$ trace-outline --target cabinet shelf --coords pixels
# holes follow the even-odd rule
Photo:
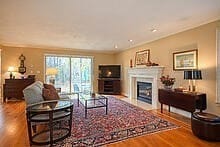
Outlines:
[[[118,79],[98,79],[98,92],[101,94],[120,94],[121,90],[120,92],[120,80]]]

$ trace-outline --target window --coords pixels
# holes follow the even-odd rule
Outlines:
[[[93,61],[92,57],[86,57],[64,56],[50,55],[46,55],[45,58],[45,69],[52,67],[58,69],[58,73],[55,78],[55,87],[60,88],[62,93],[82,92],[88,92],[92,91],[92,65]],[[48,83],[49,81],[49,77],[48,75],[47,77],[45,73],[45,81]]]
[[[217,90],[216,88],[217,92],[217,96],[216,101],[218,103],[220,103],[220,28],[218,28],[216,32],[216,41],[217,55],[217,71],[216,75],[217,85],[216,84]]]

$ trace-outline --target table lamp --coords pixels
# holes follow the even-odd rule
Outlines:
[[[8,68],[8,72],[10,72],[10,78],[11,80],[13,76],[13,72],[15,71],[15,68],[12,66],[9,66]]]
[[[184,79],[189,80],[189,91],[195,92],[196,90],[195,80],[199,80],[203,78],[202,77],[201,70],[186,70],[188,71],[184,71]],[[192,81],[192,89],[191,86],[191,79]]]
[[[57,75],[58,71],[56,68],[47,68],[46,71],[46,75],[49,76],[50,76],[49,79],[49,83],[53,85],[55,84],[55,76]]]

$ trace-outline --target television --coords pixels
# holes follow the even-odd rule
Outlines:
[[[99,65],[98,70],[99,68],[99,78],[120,78],[121,72],[121,66],[119,65]]]

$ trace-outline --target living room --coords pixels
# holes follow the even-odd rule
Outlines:
[[[182,52],[197,49],[198,55],[198,63],[197,67],[202,73],[202,80],[196,80],[196,91],[198,91],[206,94],[207,106],[206,112],[217,115],[220,115],[220,107],[217,95],[218,90],[217,81],[217,52],[217,46],[220,36],[216,35],[220,32],[220,20],[219,16],[214,15],[205,20],[201,21],[195,25],[186,26],[181,29],[159,37],[155,34],[155,39],[137,43],[135,38],[125,38],[126,43],[125,48],[121,49],[119,44],[114,48],[114,44],[112,44],[111,50],[93,50],[85,49],[81,50],[75,47],[62,47],[63,42],[61,41],[60,46],[51,45],[53,41],[52,41],[47,44],[40,44],[30,43],[36,41],[36,38],[27,42],[17,39],[11,36],[7,38],[4,33],[0,34],[1,62],[1,86],[9,76],[8,67],[13,66],[18,68],[20,65],[19,57],[22,53],[25,57],[26,75],[35,75],[36,81],[45,81],[45,75],[46,71],[45,64],[45,55],[57,55],[68,56],[89,57],[93,57],[92,88],[93,92],[98,92],[98,83],[99,71],[98,69],[99,65],[110,65],[114,64],[121,65],[121,97],[129,97],[129,80],[128,71],[132,64],[133,68],[149,68],[144,65],[136,65],[136,54],[140,51],[149,50],[149,61],[155,63],[164,68],[163,75],[168,75],[176,79],[173,88],[183,87],[188,89],[188,80],[184,80],[184,70],[173,70],[173,53]],[[177,125],[182,127],[182,129],[176,129],[174,133],[167,131],[142,136],[124,140],[119,145],[135,145],[135,138],[137,139],[136,145],[147,146],[145,139],[157,139],[161,141],[158,145],[179,146],[177,142],[181,142],[181,138],[187,137],[184,141],[192,139],[192,144],[188,143],[187,145],[196,146],[215,146],[219,145],[219,142],[211,142],[199,139],[192,134],[190,123],[185,123],[191,118],[182,116],[182,112],[171,108],[171,112],[165,111],[163,115],[157,110],[152,111],[162,117],[172,121],[174,118]],[[24,103],[12,103],[8,102],[0,104],[4,111],[4,116],[8,110],[19,109],[15,106],[24,107]],[[28,141],[27,127],[21,131],[27,136],[19,145],[22,146],[26,145],[29,146]],[[0,32],[11,33],[6,31],[7,27],[0,22]],[[174,136],[166,139],[171,139],[176,141],[169,141],[165,142],[162,140],[167,138],[163,136],[166,135]],[[21,110],[23,122],[26,123],[24,110]],[[3,123],[4,128],[14,126],[8,126],[8,123]],[[148,31],[147,33],[157,33],[162,29],[158,28],[157,32],[152,32]],[[1,142],[7,145],[6,140],[1,139]],[[19,29],[15,24],[10,28]],[[152,141],[150,145],[156,145],[156,141]],[[11,138],[15,140],[21,139],[19,137],[15,138]],[[162,84],[157,86],[162,89]],[[111,146],[117,146],[117,142]],[[183,120],[180,124],[178,119]],[[219,13],[213,13],[220,15],[219,11],[215,10]],[[14,78],[19,78],[19,74]],[[190,113],[186,113],[186,115],[191,115]],[[29,27],[27,31],[31,31]],[[0,118],[5,122],[4,118]],[[214,1],[218,4],[220,2]],[[26,35],[24,32],[24,39]],[[5,19],[7,17],[1,17]]]

